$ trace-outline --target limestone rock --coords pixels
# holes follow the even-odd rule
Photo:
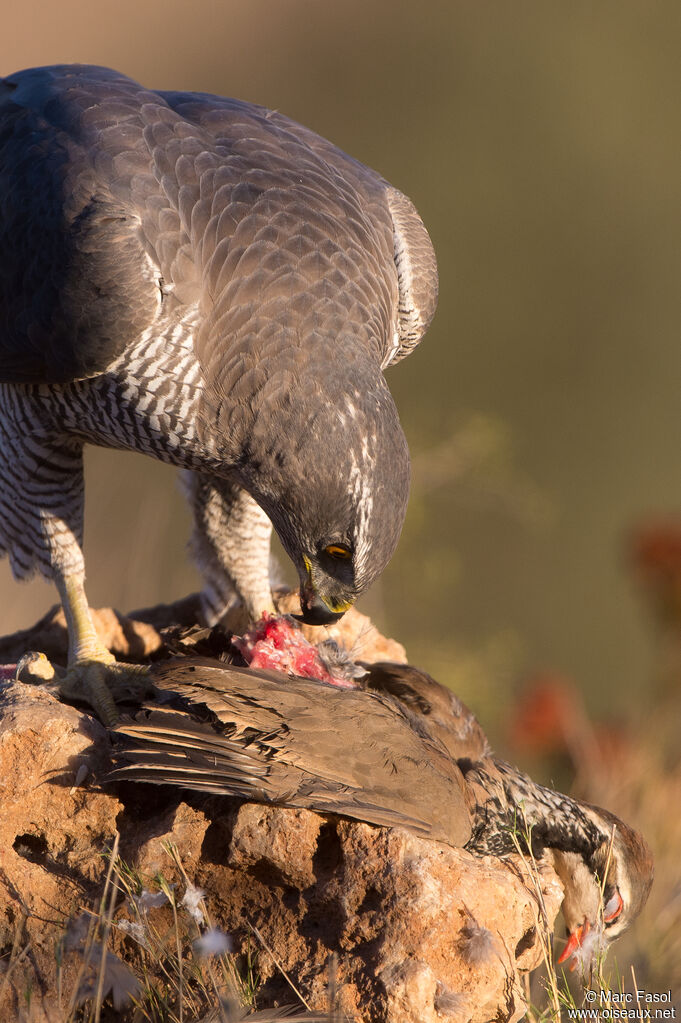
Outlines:
[[[327,628],[325,632],[330,638],[334,638],[351,653],[355,659],[370,662],[378,661],[407,662],[405,648],[395,640],[383,636],[369,618],[352,606],[340,620]],[[280,612],[298,614],[301,610],[297,592],[291,593],[280,593],[277,597],[277,605]],[[311,626],[303,626],[302,631],[307,639],[315,643],[319,641],[319,628]]]
[[[164,646],[161,630],[170,626],[193,626],[201,623],[201,607],[199,594],[192,594],[171,604],[142,609],[125,615],[111,608],[90,609],[99,638],[118,660],[143,661],[161,654]],[[33,626],[0,639],[0,663],[15,662],[29,650],[41,651],[58,664],[66,664],[68,640],[64,611],[57,604]],[[351,607],[340,621],[327,629],[324,635],[336,639],[359,660],[406,662],[405,649],[401,644],[382,635],[368,617]],[[281,613],[300,613],[300,606],[297,593],[281,591],[275,596]],[[238,634],[247,626],[238,607],[223,622],[225,629]],[[311,643],[319,641],[319,629],[303,625],[302,632]]]
[[[540,963],[541,955],[537,933],[537,899],[519,859],[476,858],[462,850],[416,838],[408,832],[319,816],[309,811],[259,806],[216,797],[192,797],[185,803],[176,791],[129,784],[116,789],[105,784],[108,740],[104,729],[88,715],[61,703],[44,689],[8,682],[0,692],[0,776],[4,788],[0,824],[0,924],[3,948],[11,947],[23,917],[21,939],[32,951],[14,968],[0,1005],[0,1019],[44,1021],[56,1018],[54,943],[69,917],[97,904],[107,864],[103,854],[119,831],[122,858],[150,876],[160,871],[171,881],[183,883],[166,842],[173,841],[189,879],[204,891],[214,922],[232,936],[237,951],[259,945],[260,1006],[292,1002],[284,970],[314,1008],[326,1008],[330,956],[336,953],[338,1003],[349,1018],[374,1023],[429,1023],[449,1018],[462,1023],[519,1019],[524,1011],[519,975]],[[547,866],[540,877],[550,923],[558,911],[563,892],[556,877]],[[34,993],[31,1015],[24,1015],[23,993],[30,984]]]
[[[123,615],[111,608],[90,609],[99,639],[118,659],[140,661],[153,655],[161,649],[163,642],[157,628],[147,622]],[[18,661],[29,649],[39,651],[58,664],[66,665],[68,649],[68,639],[65,616],[62,607],[57,604],[31,628],[0,638],[0,662]]]

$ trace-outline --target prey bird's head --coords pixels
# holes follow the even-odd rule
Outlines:
[[[408,448],[394,402],[381,372],[355,368],[352,373],[330,372],[327,365],[317,378],[312,373],[303,380],[288,380],[285,388],[278,389],[277,429],[273,431],[256,418],[241,472],[243,485],[265,510],[299,575],[302,621],[314,625],[329,624],[339,619],[385,568],[397,545],[406,513],[410,477]]]
[[[569,939],[558,960],[561,964],[572,959],[571,968],[580,965],[584,971],[596,956],[626,931],[642,910],[647,900],[653,880],[653,860],[651,852],[643,837],[607,811],[600,808],[582,806],[602,833],[602,840],[588,858],[574,852],[554,852],[554,864],[566,890],[562,908]]]

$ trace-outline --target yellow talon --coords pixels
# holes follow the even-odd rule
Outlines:
[[[56,688],[65,698],[88,703],[105,725],[112,726],[119,719],[115,701],[141,700],[149,691],[147,680],[149,669],[144,666],[119,663],[100,640],[93,624],[84,590],[82,576],[70,576],[57,579],[67,622],[69,638],[68,669],[55,668],[43,653],[29,652],[18,663],[16,676],[19,681]]]

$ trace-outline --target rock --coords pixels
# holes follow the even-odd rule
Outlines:
[[[142,662],[163,653],[164,645],[160,630],[177,625],[188,627],[202,624],[199,594],[192,594],[171,604],[136,610],[125,616],[112,608],[90,609],[99,638],[118,660]],[[67,660],[68,642],[65,616],[60,606],[56,605],[32,627],[0,638],[0,663],[16,662],[29,650],[41,651],[51,660],[63,665]],[[357,658],[366,661],[389,661],[406,663],[405,648],[396,641],[382,636],[368,617],[351,607],[339,622],[325,630],[325,638],[334,638]],[[281,613],[300,613],[298,593],[281,591],[275,597]],[[227,631],[240,633],[246,624],[238,607],[222,622]],[[319,642],[319,630],[313,627],[302,626],[303,635],[312,642]]]
[[[270,882],[278,879],[280,887],[290,887],[303,890],[315,884],[314,856],[317,850],[319,834],[323,821],[318,815],[304,810],[290,810],[257,804],[244,804],[239,810],[233,827],[229,849],[228,865],[234,869],[257,875],[264,869]]]
[[[185,882],[166,843],[172,842],[191,882],[203,890],[214,923],[231,935],[238,953],[259,946],[260,1007],[292,1002],[292,994],[283,970],[315,1009],[326,1009],[330,956],[337,954],[337,1003],[350,1018],[375,1023],[427,1023],[449,1019],[470,1023],[519,1019],[525,1010],[518,978],[541,962],[534,888],[520,859],[476,858],[464,851],[414,837],[405,831],[322,817],[310,811],[259,806],[216,797],[193,797],[185,803],[178,792],[130,784],[115,789],[105,784],[108,742],[105,730],[90,716],[64,704],[42,689],[10,682],[0,692],[0,776],[3,786],[3,810],[0,821],[0,922],[2,947],[10,950],[24,918],[18,947],[29,944],[31,953],[14,965],[0,1003],[0,1019],[47,1021],[57,1017],[55,944],[68,920],[87,906],[97,909],[107,865],[104,853],[119,832],[121,857],[146,875],[161,873],[180,889]],[[559,909],[563,889],[547,865],[539,875],[550,924]],[[116,954],[136,963],[133,945],[117,939]],[[70,991],[78,963],[65,966],[61,984]],[[172,934],[172,914],[167,906],[153,911],[168,916],[167,931]],[[31,1015],[26,1015],[24,993],[32,987]],[[128,912],[122,904],[115,919],[120,923]]]
[[[325,629],[325,636],[335,639],[351,653],[355,659],[369,662],[386,661],[407,663],[405,648],[395,640],[383,636],[368,617],[352,606],[339,621]],[[280,612],[291,614],[300,614],[300,605],[297,592],[283,593],[277,594],[277,606]],[[302,629],[304,636],[311,642],[319,642],[319,628],[304,625]]]
[[[17,683],[0,685],[0,778],[2,782],[2,812],[0,816],[0,947],[8,951],[16,940],[20,947],[30,946],[29,966],[15,970],[0,1008],[0,1019],[18,1020],[27,987],[32,989],[34,1012],[45,1011],[34,1019],[56,1018],[56,982],[55,943],[66,921],[85,904],[96,904],[106,864],[102,855],[116,832],[116,819],[123,806],[113,793],[107,795],[89,787],[94,774],[104,771],[107,743],[106,730],[94,719],[58,701],[42,689]],[[73,970],[69,969],[67,983],[73,980]]]
[[[90,609],[99,638],[118,660],[141,661],[159,652],[163,645],[162,637],[154,626],[144,621],[125,616],[110,608]],[[50,660],[62,665],[66,664],[68,649],[68,639],[65,616],[61,606],[56,605],[31,628],[0,638],[0,662],[18,661],[29,649],[43,652]]]

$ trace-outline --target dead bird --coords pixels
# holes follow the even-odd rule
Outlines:
[[[271,804],[310,809],[379,825],[405,827],[415,834],[481,855],[504,856],[525,849],[550,859],[565,888],[563,911],[570,937],[561,958],[585,962],[597,948],[623,933],[644,907],[653,878],[652,856],[643,838],[611,813],[548,789],[493,755],[485,734],[473,714],[459,699],[424,672],[405,664],[365,665],[364,689],[343,689],[311,679],[287,678],[272,672],[186,659],[152,666],[156,697],[113,730],[118,744],[113,778],[176,786]]]

